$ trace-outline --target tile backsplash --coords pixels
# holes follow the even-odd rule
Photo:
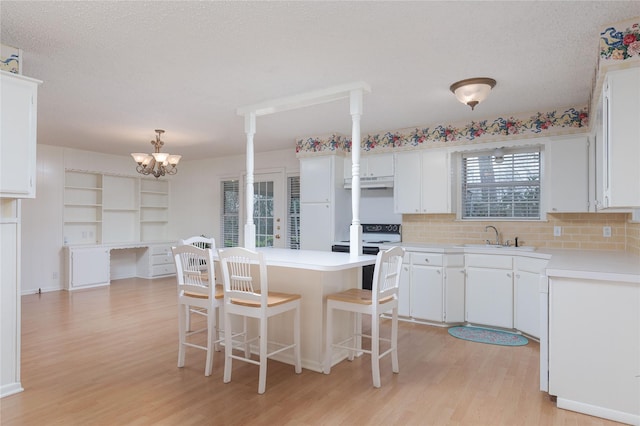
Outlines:
[[[469,244],[484,243],[486,239],[495,240],[493,231],[485,232],[486,225],[493,225],[499,230],[502,241],[510,240],[512,243],[517,236],[520,244],[540,248],[592,249],[607,250],[625,250],[640,255],[640,223],[630,222],[630,213],[558,213],[547,215],[547,221],[468,221],[456,220],[456,214],[438,214],[404,215],[402,221],[402,237],[404,242]],[[611,237],[603,236],[603,227],[611,227]],[[561,227],[561,236],[554,236],[554,227]]]

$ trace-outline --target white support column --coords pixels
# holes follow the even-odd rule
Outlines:
[[[360,197],[361,193],[360,182],[360,147],[361,143],[360,122],[363,106],[363,90],[350,90],[350,111],[352,118],[352,145],[351,149],[352,165],[352,223],[350,227],[350,253],[354,255],[362,255],[362,229],[360,221]]]
[[[244,247],[248,249],[255,250],[255,244],[256,228],[253,220],[254,216],[253,206],[254,196],[254,145],[253,140],[256,130],[256,116],[254,112],[245,113],[245,132],[247,137],[246,156],[246,223],[244,227]]]

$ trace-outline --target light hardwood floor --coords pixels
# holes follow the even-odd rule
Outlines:
[[[188,348],[185,368],[177,368],[177,315],[175,281],[170,278],[157,280],[130,279],[115,281],[110,287],[71,292],[56,292],[24,296],[22,308],[22,383],[26,391],[1,399],[1,425],[205,425],[209,424],[304,425],[363,425],[367,424],[428,425],[604,425],[616,423],[556,408],[546,393],[538,391],[539,345],[534,341],[523,347],[502,347],[462,341],[449,336],[446,329],[401,322],[399,336],[400,374],[392,375],[390,359],[386,356],[381,367],[382,388],[372,388],[369,357],[365,355],[353,362],[345,361],[334,367],[329,376],[306,370],[297,376],[291,366],[269,360],[266,394],[257,395],[258,366],[235,362],[231,384],[222,383],[223,352],[215,352],[213,376],[204,377],[204,352]]]

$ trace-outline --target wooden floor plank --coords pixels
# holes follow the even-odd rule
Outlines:
[[[389,356],[381,364],[381,389],[372,388],[370,358],[365,356],[338,364],[326,375],[306,370],[296,376],[292,366],[269,360],[266,394],[257,395],[258,366],[234,362],[232,383],[222,382],[223,357],[221,352],[214,354],[213,376],[204,377],[205,352],[188,348],[185,368],[177,368],[177,314],[175,278],[155,280],[131,279],[114,281],[110,287],[71,292],[57,292],[22,296],[22,384],[26,391],[1,399],[1,425],[192,425],[215,424],[294,425],[610,425],[617,423],[556,408],[547,395],[538,390],[539,346],[535,341],[521,347],[504,347],[468,342],[449,336],[446,329],[402,322],[399,328],[400,374],[392,374]]]

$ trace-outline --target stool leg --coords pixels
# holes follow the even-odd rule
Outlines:
[[[372,312],[371,319],[371,359],[372,371],[373,383],[374,387],[378,388],[381,386],[380,381],[380,370],[379,366],[380,362],[379,351],[379,342],[380,344],[379,335],[379,316],[377,313],[373,314]]]
[[[184,367],[185,359],[185,348],[184,344],[186,337],[186,317],[189,312],[187,306],[183,304],[179,304],[178,308],[179,324],[179,345],[178,360],[177,367]]]
[[[299,302],[295,308],[294,319],[294,345],[295,343],[294,351],[295,367],[295,371],[298,375],[302,371],[301,364],[301,348],[300,341],[301,337],[300,334],[300,319],[301,321],[300,307]]]
[[[266,385],[267,361],[267,318],[260,318],[260,333],[259,340],[260,352],[259,356],[260,360],[259,371],[259,380],[258,393],[262,395],[265,391]]]
[[[207,310],[207,342],[206,359],[205,376],[210,376],[212,371],[213,352],[214,346],[215,336],[217,335],[216,320],[216,309],[215,308]]]
[[[225,343],[225,354],[224,373],[223,382],[227,383],[231,381],[232,364],[232,346],[231,321],[230,314],[225,313],[225,329],[224,333]]]
[[[392,371],[395,373],[399,373],[398,350],[397,346],[398,336],[398,310],[396,306],[392,312],[392,325],[391,334],[392,356]]]

